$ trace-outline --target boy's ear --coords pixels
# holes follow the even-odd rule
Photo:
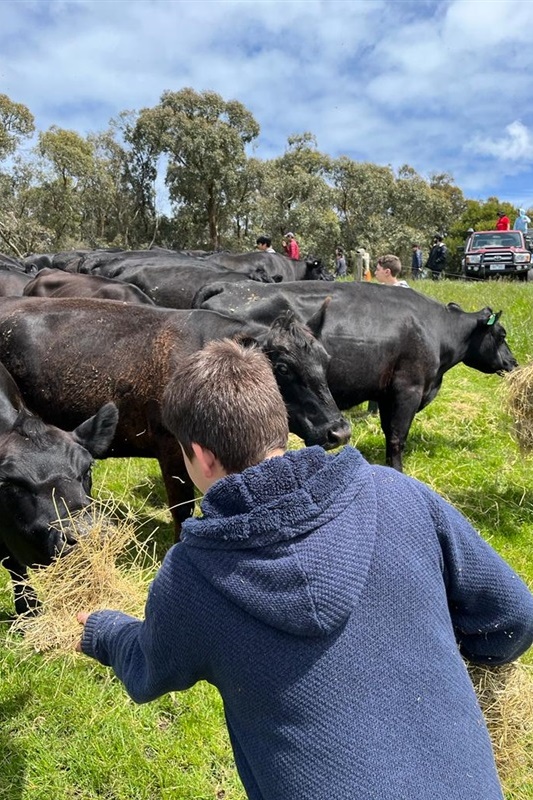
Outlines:
[[[194,442],[192,444],[193,453],[204,477],[210,478],[216,468],[218,462],[212,451]]]

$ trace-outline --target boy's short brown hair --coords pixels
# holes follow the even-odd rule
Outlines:
[[[400,259],[395,255],[391,254],[387,254],[378,258],[377,263],[384,269],[389,269],[392,276],[397,277],[401,273],[402,267]]]
[[[177,438],[189,459],[193,456],[192,443],[196,443],[210,450],[228,473],[239,472],[262,461],[270,451],[287,447],[288,431],[287,411],[268,359],[257,347],[245,347],[233,340],[226,339],[207,343],[203,349],[192,354],[180,368],[179,374],[170,381],[164,393],[162,410],[164,424]]]

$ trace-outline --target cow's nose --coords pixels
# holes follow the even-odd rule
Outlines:
[[[331,449],[349,443],[351,436],[351,426],[342,416],[337,424],[337,425],[329,430],[327,435],[328,449]]]

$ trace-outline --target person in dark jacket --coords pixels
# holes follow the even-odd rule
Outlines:
[[[335,250],[335,277],[346,277],[347,273],[347,268],[346,259],[343,248],[337,247]]]
[[[533,642],[533,597],[524,583],[457,510],[423,484],[389,468],[371,465],[350,445],[330,456],[317,446],[287,452],[287,414],[268,361],[260,351],[227,341],[208,343],[169,385],[164,398],[164,422],[181,444],[189,474],[202,493],[202,516],[185,521],[181,541],[169,550],[150,589],[143,621],[110,609],[77,615],[84,628],[80,647],[84,653],[112,667],[134,701],[142,703],[205,680],[219,688],[237,767],[249,800],[503,800],[489,737],[463,658],[481,664],[503,664],[520,656]]]
[[[443,237],[440,235],[436,235],[433,240],[433,244],[431,248],[425,265],[426,269],[431,270],[431,276],[433,280],[438,280],[445,271],[447,259],[447,249],[443,242]]]
[[[411,270],[412,276],[415,281],[421,278],[422,269],[423,263],[422,252],[418,244],[414,243],[412,245]]]

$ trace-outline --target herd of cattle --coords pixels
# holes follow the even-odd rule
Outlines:
[[[161,396],[170,376],[178,372],[184,357],[202,348],[208,340],[229,337],[256,344],[267,354],[288,408],[290,429],[307,443],[330,449],[350,441],[350,426],[340,412],[367,400],[377,401],[389,465],[402,470],[402,454],[414,415],[436,396],[445,372],[460,362],[488,374],[509,371],[517,366],[497,314],[488,308],[468,314],[452,303],[445,306],[414,291],[364,283],[334,283],[318,258],[297,263],[279,254],[178,252],[158,248],[144,251],[98,250],[33,256],[20,260],[0,255],[0,559],[14,580],[16,613],[35,608],[37,599],[19,584],[29,565],[46,563],[75,542],[70,521],[74,512],[84,512],[90,525],[90,470],[93,458],[140,456],[158,459],[177,532],[193,506],[194,490],[183,463],[180,449],[161,422]]]

